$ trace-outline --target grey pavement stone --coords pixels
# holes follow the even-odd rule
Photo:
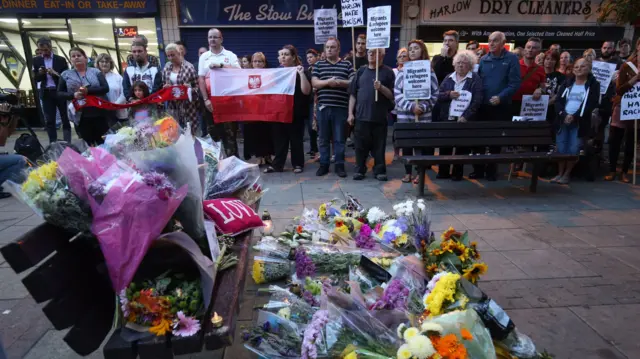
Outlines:
[[[22,358],[31,348],[51,327],[51,325],[43,314],[39,305],[33,301],[32,297],[26,297],[13,306],[10,313],[6,315],[0,315],[0,324],[2,340],[9,358]],[[57,345],[67,345],[61,343]]]
[[[64,336],[67,334],[68,330],[59,331],[55,330],[48,330],[27,353],[23,358],[26,359],[40,359],[44,358],[51,359],[78,359],[82,358],[95,359],[103,359],[102,348],[99,349],[89,355],[84,357],[76,353],[66,345],[59,345],[63,340]]]
[[[639,262],[640,254],[640,247],[611,247],[609,248],[600,248],[603,252],[619,260],[623,263],[640,271],[640,260]]]
[[[11,268],[7,267],[0,267],[0,278],[3,278],[0,282],[0,300],[15,299],[21,299],[26,297],[28,293],[21,281],[21,279]]]
[[[610,277],[614,277],[622,275],[636,275],[639,271],[635,268],[628,265],[606,253],[601,249],[593,247],[591,248],[561,248],[557,250],[562,252],[591,271],[601,276]]]
[[[495,230],[491,229],[491,230],[474,230],[482,239],[494,248],[499,248],[500,251],[515,250],[538,249],[548,248],[549,244],[536,237],[532,233],[522,229],[499,229]]]
[[[587,267],[573,260],[563,253],[555,249],[534,249],[530,250],[506,251],[501,253],[531,278],[559,278],[596,276],[597,274],[592,271]]]
[[[29,231],[36,226],[22,225],[17,224],[6,228],[0,231],[0,245],[7,244],[12,242]],[[0,259],[0,264],[2,261]]]
[[[595,247],[612,247],[640,245],[640,239],[636,239],[629,235],[621,232],[614,226],[597,226],[593,227],[581,227],[565,228],[564,231]]]
[[[542,224],[544,225],[528,226],[527,231],[533,236],[547,243],[551,246],[555,248],[580,247],[592,247],[592,245],[572,235],[565,230],[569,228],[561,228],[548,224]]]
[[[453,215],[447,214],[435,214],[431,216],[432,218],[432,231],[440,232],[452,227],[459,231],[463,231],[467,229],[465,225]]]
[[[482,278],[483,281],[501,280],[525,279],[529,278],[529,276],[505,257],[501,252],[485,252],[481,254],[481,260],[488,265],[488,271]]]

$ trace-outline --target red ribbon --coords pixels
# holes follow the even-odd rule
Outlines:
[[[162,89],[139,101],[134,103],[120,104],[116,104],[95,96],[87,96],[81,100],[72,100],[76,111],[81,109],[84,107],[95,107],[107,110],[115,110],[124,109],[143,104],[163,103],[163,102],[179,100],[192,100],[189,91],[191,90],[188,86],[182,85],[177,85]]]

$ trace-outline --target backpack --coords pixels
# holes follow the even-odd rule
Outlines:
[[[42,149],[40,143],[36,137],[28,133],[23,133],[16,141],[14,147],[14,151],[18,154],[27,157],[30,161],[34,162],[43,154]]]

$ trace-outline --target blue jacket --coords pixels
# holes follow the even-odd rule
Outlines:
[[[516,92],[520,86],[521,82],[521,77],[519,60],[515,54],[509,52],[504,48],[501,55],[497,57],[490,53],[482,57],[480,61],[478,73],[482,80],[484,92],[483,103],[488,103],[492,96],[500,96],[500,104],[510,104],[512,101],[512,97]]]
[[[483,100],[483,88],[482,81],[478,74],[471,72],[472,76],[471,78],[466,80],[463,86],[463,90],[471,92],[472,96],[471,102],[468,107],[464,112],[462,116],[468,121],[472,121],[476,119],[476,114]],[[454,90],[455,86],[455,82],[451,77],[454,73],[446,76],[439,89],[438,97],[438,101],[440,104],[440,121],[448,121],[449,117],[449,112],[451,103],[450,92]]]

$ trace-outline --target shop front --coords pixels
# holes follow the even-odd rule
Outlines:
[[[505,33],[508,43],[512,46],[524,46],[528,37],[540,37],[543,41],[543,48],[548,48],[552,43],[557,43],[574,55],[579,55],[584,49],[591,48],[599,50],[604,40],[618,41],[625,36],[625,28],[610,23],[596,25],[596,14],[597,2],[586,0],[422,0],[420,24],[417,36],[429,43],[429,50],[435,53],[440,53],[443,32],[452,29],[459,31],[462,49],[470,39],[487,43],[489,34],[494,31],[501,31]]]
[[[314,43],[313,13],[316,8],[336,8],[338,12],[338,36],[341,43],[341,53],[347,53],[351,48],[351,28],[342,28],[341,15],[341,0],[187,0],[181,0],[179,9],[181,37],[189,49],[187,55],[188,61],[197,62],[197,48],[202,47],[208,48],[207,33],[209,28],[215,27],[223,30],[224,42],[223,46],[239,56],[250,55],[256,52],[263,52],[267,58],[270,67],[278,67],[277,54],[283,45],[291,44],[296,47],[304,58],[303,53],[310,48],[321,50],[323,45]],[[386,0],[363,0],[363,8],[387,5],[392,5],[392,17],[391,44],[384,62],[391,67],[395,64],[395,53],[399,45],[401,10],[401,1],[393,2]],[[366,27],[355,27],[355,35],[366,33]]]
[[[43,36],[48,36],[52,41],[53,52],[69,60],[69,48],[76,46],[82,48],[90,58],[90,66],[100,52],[110,54],[116,63],[116,71],[122,71],[125,65],[132,39],[137,34],[143,34],[149,39],[149,53],[158,55],[158,44],[162,43],[161,36],[157,30],[159,22],[157,0],[124,1],[118,0],[1,0],[0,5],[0,88],[20,90],[21,100],[34,114],[29,117],[34,126],[39,125],[36,109],[39,105],[30,72],[32,60],[35,54],[37,40]]]

